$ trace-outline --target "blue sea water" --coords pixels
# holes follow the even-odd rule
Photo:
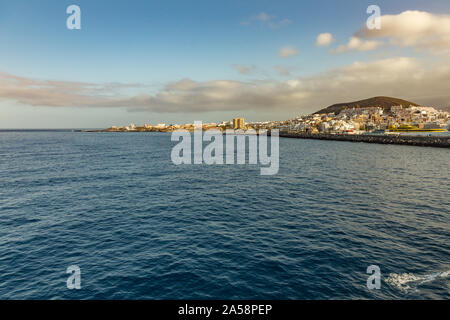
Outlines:
[[[171,146],[170,133],[87,133],[56,131],[11,132],[0,132],[0,299],[450,299],[450,293],[450,153],[448,149],[280,138],[280,170],[276,176],[261,176],[257,165],[174,165],[170,160]],[[81,269],[81,290],[68,290],[66,268],[77,264]],[[379,265],[381,272],[381,289],[369,290],[366,285],[368,265]]]

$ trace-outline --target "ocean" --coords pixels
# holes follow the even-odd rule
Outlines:
[[[174,165],[169,158],[174,144],[167,133],[85,133],[66,131],[0,131],[0,299],[450,299],[450,149],[280,138],[280,167],[277,175],[261,176],[259,165]],[[66,283],[69,276],[66,271],[70,265],[80,266],[81,274],[81,289],[68,290]],[[367,267],[377,265],[381,273],[381,288],[369,290]]]

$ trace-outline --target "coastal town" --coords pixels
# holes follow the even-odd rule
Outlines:
[[[252,129],[256,131],[278,129],[280,133],[333,134],[361,135],[366,134],[398,134],[402,132],[447,132],[450,128],[450,112],[436,109],[432,107],[409,105],[410,106],[394,105],[389,108],[377,107],[354,107],[348,108],[344,107],[339,112],[319,113],[304,115],[289,120],[281,121],[245,122],[243,118],[236,118],[231,121],[223,121],[219,123],[202,123],[202,130],[209,130],[213,129],[223,131],[230,129],[247,131]],[[194,131],[194,124],[166,124],[160,123],[155,125],[147,124],[137,126],[133,124],[119,127],[114,126],[102,131],[113,132],[170,132],[181,129],[190,131]]]

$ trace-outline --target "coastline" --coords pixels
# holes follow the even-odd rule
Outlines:
[[[388,144],[405,145],[427,147],[450,148],[450,136],[436,136],[414,135],[413,136],[407,135],[374,135],[366,134],[362,135],[348,134],[338,134],[316,133],[293,133],[279,132],[279,137],[286,138],[307,139],[340,141],[353,142],[363,142],[367,143]],[[75,132],[96,133],[102,132],[106,133],[113,132],[163,132],[167,133],[172,131],[120,131],[98,130],[74,130]],[[270,130],[266,133],[270,136]]]

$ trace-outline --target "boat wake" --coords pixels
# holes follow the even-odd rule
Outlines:
[[[423,284],[431,282],[440,279],[444,279],[450,276],[450,270],[443,272],[437,272],[425,275],[419,276],[415,275],[412,273],[401,273],[403,274],[390,273],[388,277],[385,282],[403,291],[418,291],[418,287]]]

